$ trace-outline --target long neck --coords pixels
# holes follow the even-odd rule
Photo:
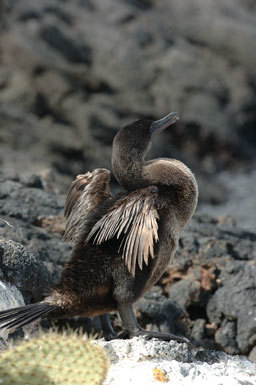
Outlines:
[[[115,176],[121,186],[125,187],[128,191],[132,191],[152,185],[157,186],[162,197],[171,203],[173,203],[180,210],[184,210],[190,218],[192,215],[197,204],[198,194],[198,187],[194,176],[190,169],[183,163],[177,160],[161,158],[145,162],[144,159],[144,155],[132,149],[129,151],[123,151],[118,148],[115,148],[112,155],[112,165]]]
[[[128,151],[114,146],[112,154],[112,166],[114,174],[118,182],[121,186],[125,188],[129,191],[133,191],[140,188],[147,186],[142,183],[142,174],[143,168],[145,164],[144,159],[144,154],[139,152],[132,148]]]
[[[159,189],[159,193],[164,199],[174,210],[177,209],[180,219],[186,223],[192,216],[196,207],[198,198],[198,186],[195,177],[189,168],[183,163],[174,159],[167,159],[163,158],[145,162],[142,172],[142,179],[145,184],[150,185],[156,185]]]

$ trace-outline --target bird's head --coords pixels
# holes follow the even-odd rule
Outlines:
[[[144,118],[136,121],[121,128],[116,135],[113,142],[112,155],[112,165],[115,176],[120,184],[127,188],[135,181],[138,182],[141,167],[143,166],[144,159],[150,148],[152,139],[178,120],[177,114],[173,111],[161,119],[156,121]]]

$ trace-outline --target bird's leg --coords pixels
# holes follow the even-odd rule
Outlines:
[[[121,319],[126,329],[118,335],[118,338],[123,339],[131,338],[139,335],[139,332],[143,331],[143,330],[138,323],[136,318],[131,304],[120,304],[122,305],[118,305],[118,311]]]
[[[190,346],[192,346],[191,342],[187,338],[178,336],[171,334],[166,334],[155,332],[147,331],[142,329],[138,323],[133,311],[132,304],[123,304],[118,306],[118,310],[122,321],[127,330],[120,334],[119,334],[118,338],[131,338],[135,336],[143,336],[148,339],[157,338],[166,341],[174,340],[181,343],[186,343]]]
[[[118,335],[114,330],[111,324],[109,314],[105,314],[100,316],[101,323],[104,339],[107,341],[109,341],[113,339],[117,338]]]

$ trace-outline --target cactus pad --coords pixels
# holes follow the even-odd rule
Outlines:
[[[2,352],[0,356],[0,384],[9,385],[72,385],[98,385],[102,384],[106,375],[108,367],[107,360],[105,354],[101,348],[92,344],[91,342],[76,334],[66,335],[59,335],[56,333],[47,333],[39,338],[28,341],[24,341],[19,345],[7,351]]]

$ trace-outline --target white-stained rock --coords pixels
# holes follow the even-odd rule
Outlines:
[[[11,308],[24,305],[24,302],[23,297],[20,291],[13,285],[7,282],[3,281],[0,280],[0,311],[2,311]],[[8,332],[4,330],[0,330],[0,336],[5,340],[8,336]]]
[[[149,341],[142,338],[134,338],[131,340],[116,340],[108,342],[102,340],[95,342],[102,346],[108,355],[110,362],[110,368],[106,379],[103,385],[150,385],[164,383],[172,385],[216,385],[242,385],[240,384],[252,385],[256,385],[256,364],[240,356],[230,356],[222,352],[210,351],[201,351],[194,349],[190,352],[186,344],[180,344],[173,341],[169,342],[165,342],[154,339]]]

